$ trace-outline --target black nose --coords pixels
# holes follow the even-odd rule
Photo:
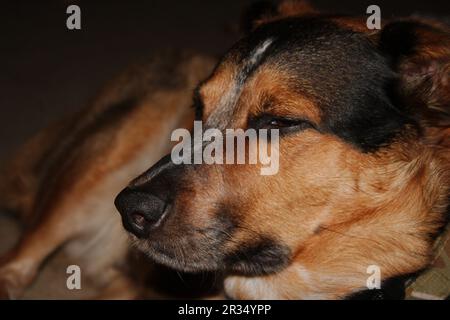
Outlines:
[[[137,236],[139,238],[143,238],[148,236],[151,230],[160,225],[167,210],[167,205],[165,201],[152,194],[140,191],[135,191],[129,188],[125,188],[115,199],[115,205],[121,215],[123,224],[125,229]]]

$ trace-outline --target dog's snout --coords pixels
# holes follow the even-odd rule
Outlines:
[[[167,203],[156,196],[152,194],[134,190],[129,188],[126,188],[116,197],[115,204],[122,217],[124,227],[139,238],[143,238],[148,236],[152,229],[158,227],[161,223],[167,210]]]

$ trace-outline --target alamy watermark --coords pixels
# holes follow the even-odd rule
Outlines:
[[[171,141],[180,142],[174,146],[171,153],[172,162],[177,165],[182,164],[260,164],[260,175],[274,175],[278,173],[279,167],[279,129],[248,129],[244,131],[243,129],[225,129],[224,132],[215,128],[209,128],[203,131],[203,125],[201,121],[195,121],[194,124],[193,136],[189,130],[181,128],[173,131],[171,137]]]
[[[81,268],[77,265],[69,265],[66,270],[66,272],[69,276],[67,277],[66,284],[67,289],[72,290],[81,290]]]
[[[366,19],[366,25],[369,30],[380,30],[381,28],[381,10],[379,6],[377,5],[371,5],[367,7],[366,13],[371,15]]]
[[[66,24],[67,29],[72,30],[80,30],[81,28],[81,10],[79,6],[77,5],[71,5],[67,7],[66,12],[67,14],[71,14],[67,17]]]
[[[375,265],[369,265],[366,270],[366,273],[371,275],[367,278],[366,283],[366,285],[369,290],[377,289],[381,289],[381,270],[379,266]]]

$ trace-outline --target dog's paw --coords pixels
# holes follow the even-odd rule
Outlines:
[[[15,268],[10,266],[0,267],[0,300],[14,300],[19,298],[24,294],[25,289],[33,278],[33,276],[29,274],[23,274],[20,269]]]
[[[16,282],[15,282],[13,278],[4,274],[0,274],[0,300],[13,300],[17,299],[21,296],[23,292],[23,288]]]

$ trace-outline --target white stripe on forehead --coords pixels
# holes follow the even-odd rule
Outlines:
[[[225,128],[229,122],[233,113],[233,111],[242,91],[242,88],[246,80],[257,64],[261,62],[264,54],[269,47],[273,42],[273,38],[268,38],[261,43],[252,51],[248,57],[244,58],[242,64],[239,68],[228,91],[224,92],[221,97],[219,102],[214,111],[207,120],[206,127]]]
[[[267,39],[252,52],[251,56],[249,61],[250,67],[255,65],[256,64],[261,60],[262,56],[269,46],[272,44],[273,40],[270,38],[268,39]]]

